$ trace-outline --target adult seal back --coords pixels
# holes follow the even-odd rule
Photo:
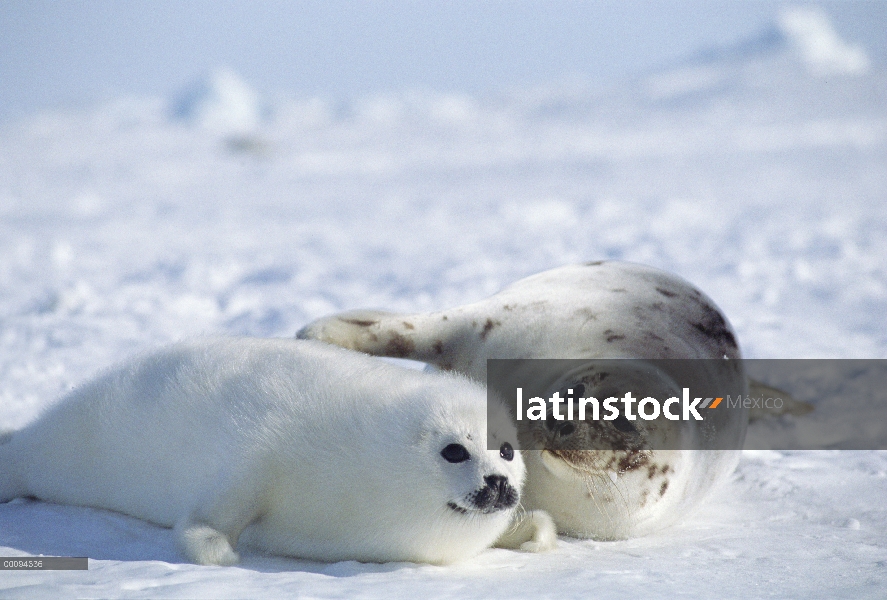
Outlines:
[[[495,542],[507,528],[518,505],[525,472],[521,456],[513,451],[517,439],[508,417],[490,424],[492,450],[488,450],[486,390],[463,376],[414,372],[370,357],[317,342],[289,340],[217,339],[182,343],[128,362],[81,386],[31,424],[0,441],[0,502],[27,495],[54,502],[111,509],[175,529],[176,541],[186,558],[196,563],[225,565],[238,562],[238,542],[272,553],[318,560],[408,561],[444,564],[471,557]]]
[[[622,262],[601,261],[552,269],[519,281],[483,301],[433,313],[400,315],[376,311],[351,311],[314,321],[296,334],[301,338],[317,339],[370,354],[421,360],[444,370],[461,372],[480,382],[486,380],[487,359],[587,359],[587,365],[564,372],[547,374],[551,392],[582,387],[587,395],[604,392],[601,377],[601,359],[714,359],[694,362],[700,367],[689,374],[660,369],[655,382],[639,380],[641,385],[678,390],[688,379],[698,388],[736,396],[747,394],[748,386],[735,333],[721,310],[702,292],[680,277],[646,266]],[[561,533],[583,538],[618,539],[643,535],[672,523],[700,503],[710,490],[736,467],[748,420],[747,410],[735,409],[719,413],[720,441],[714,446],[700,435],[694,449],[656,450],[630,454],[621,442],[606,450],[575,449],[575,436],[551,435],[543,450],[523,450],[528,472],[523,504],[530,509],[544,509],[552,515]],[[521,437],[537,435],[525,421]],[[619,430],[617,422],[613,436],[639,433]],[[621,374],[629,383],[638,373]]]

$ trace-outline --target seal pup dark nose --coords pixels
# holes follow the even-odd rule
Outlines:
[[[506,476],[498,475],[486,475],[484,478],[485,486],[476,492],[473,497],[473,504],[486,512],[488,512],[510,508],[516,504],[519,498],[517,490],[511,485],[510,485]]]
[[[499,475],[488,475],[484,476],[484,480],[488,487],[497,492],[498,498],[502,498],[506,493],[508,485],[507,477]]]

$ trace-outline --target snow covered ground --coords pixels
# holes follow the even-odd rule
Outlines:
[[[289,336],[311,319],[358,306],[424,312],[480,299],[529,274],[567,263],[606,258],[643,262],[680,274],[706,291],[729,314],[747,356],[758,358],[887,358],[887,70],[835,36],[814,13],[788,13],[761,37],[602,89],[580,85],[516,91],[485,97],[408,92],[335,104],[318,99],[262,98],[231,72],[221,71],[174,99],[126,98],[85,111],[38,114],[0,127],[0,430],[23,426],[62,393],[122,357],[181,338],[206,333]],[[89,572],[0,572],[0,596],[7,597],[436,597],[718,597],[887,597],[887,452],[791,452],[747,451],[736,473],[703,507],[676,526],[646,538],[617,542],[562,540],[558,551],[536,556],[495,549],[458,566],[324,564],[249,555],[235,568],[200,567],[180,562],[167,529],[105,511],[22,501],[0,505],[0,555],[90,556]]]

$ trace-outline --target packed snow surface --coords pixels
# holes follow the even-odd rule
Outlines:
[[[704,53],[684,63],[604,89],[580,85],[513,91],[491,98],[409,92],[337,103],[316,99],[263,98],[237,75],[223,69],[174,99],[125,98],[87,111],[39,114],[0,128],[0,430],[20,428],[66,391],[122,358],[186,337],[205,334],[289,336],[310,320],[347,308],[380,308],[405,312],[441,309],[484,298],[519,278],[560,265],[601,258],[642,262],[679,274],[714,298],[734,324],[746,356],[757,358],[887,358],[887,74],[858,48],[838,40],[820,14],[786,12],[777,28],[746,44]],[[240,566],[221,568],[183,564],[169,530],[111,512],[24,500],[0,505],[0,555],[89,556],[89,571],[0,571],[0,596],[5,598],[110,597],[458,597],[463,598],[884,597],[887,592],[887,451],[746,451],[736,473],[684,522],[649,537],[616,542],[562,539],[559,550],[538,556],[495,549],[451,568],[408,564],[315,563],[246,553]]]

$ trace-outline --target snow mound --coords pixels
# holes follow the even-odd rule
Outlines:
[[[841,39],[826,13],[818,8],[787,7],[778,14],[772,23],[757,34],[728,45],[705,49],[687,60],[647,75],[642,81],[650,100],[667,102],[706,99],[755,90],[758,95],[763,87],[782,95],[791,93],[817,86],[816,80],[834,79],[840,85],[849,85],[848,78],[858,79],[871,71],[871,63],[865,49]]]
[[[205,79],[191,86],[174,102],[172,111],[175,118],[191,123],[209,131],[229,135],[246,134],[255,130],[263,119],[264,107],[260,96],[237,74],[229,68],[220,68],[215,70]]]
[[[864,49],[859,46],[849,44],[840,38],[826,13],[818,8],[807,8],[794,7],[783,10],[778,19],[778,25],[786,40],[795,53],[804,63],[811,74],[818,75],[845,74],[862,74],[868,71],[870,64],[869,59]]]

